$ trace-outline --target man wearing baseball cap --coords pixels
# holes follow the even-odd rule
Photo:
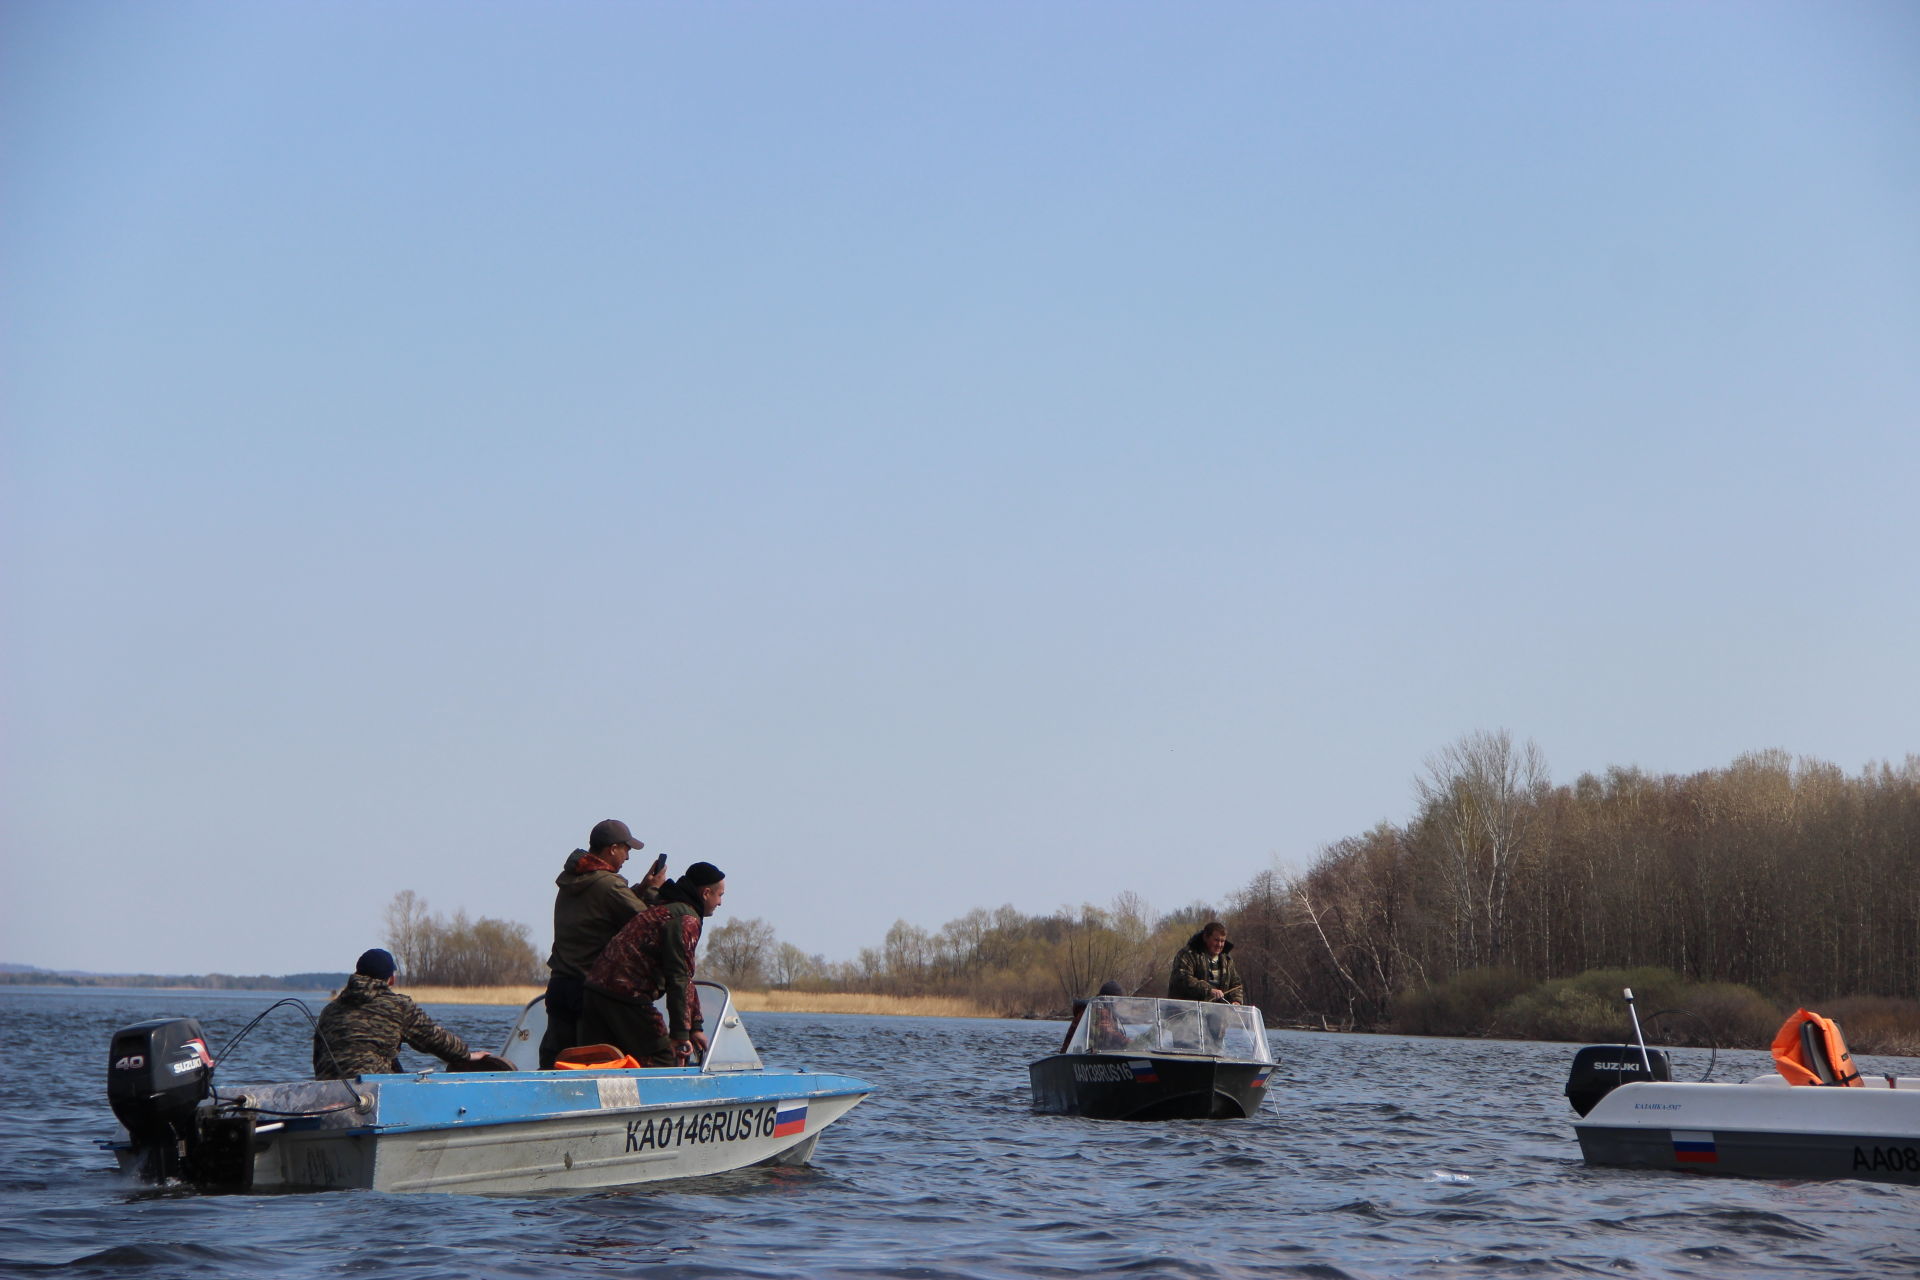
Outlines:
[[[540,1046],[540,1068],[551,1069],[560,1052],[577,1045],[584,977],[611,938],[647,904],[620,874],[630,855],[644,847],[622,820],[605,819],[592,826],[587,848],[572,851],[555,881],[558,888],[554,911],[553,949],[548,961],[550,975],[546,995],[547,1029]]]

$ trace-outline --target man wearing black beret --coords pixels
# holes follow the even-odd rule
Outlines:
[[[703,1054],[707,1048],[698,996],[693,986],[695,958],[705,919],[717,911],[725,891],[725,875],[710,863],[696,862],[677,879],[662,886],[658,903],[634,916],[606,946],[587,974],[578,1034],[584,1043],[610,1043],[644,1064],[654,1066],[681,1066]],[[665,1025],[653,1003],[664,995],[669,1015]]]

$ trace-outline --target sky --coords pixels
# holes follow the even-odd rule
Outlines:
[[[268,973],[349,969],[395,895],[527,924],[545,955],[555,873],[598,818],[620,817],[674,868],[707,859],[728,873],[727,917],[759,917],[807,952],[848,960],[900,920],[932,930],[978,906],[1041,913],[1136,892],[1160,910],[1223,901],[1262,870],[1300,871],[1329,843],[1411,816],[1424,763],[1471,732],[1500,728],[1539,745],[1557,782],[1618,766],[1691,774],[1772,747],[1857,770],[1920,752],[1920,501],[1920,8],[1904,3],[1219,3],[241,3],[3,0],[0,31],[0,961],[103,972]]]

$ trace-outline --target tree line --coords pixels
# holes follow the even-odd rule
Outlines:
[[[1512,1034],[1569,1028],[1619,1013],[1605,992],[1626,971],[1724,1009],[1745,1034],[1780,1007],[1847,997],[1893,998],[1893,1021],[1915,1027],[1920,972],[1920,755],[1848,775],[1833,765],[1771,751],[1742,755],[1726,768],[1675,776],[1618,767],[1556,786],[1538,748],[1500,731],[1471,734],[1431,756],[1416,781],[1414,816],[1331,843],[1302,871],[1262,870],[1221,903],[1194,902],[1162,914],[1136,895],[1039,914],[979,907],[932,931],[901,920],[850,960],[829,960],[780,940],[768,920],[734,917],[708,925],[699,970],[730,985],[907,996],[960,996],[1007,1016],[1056,1014],[1113,979],[1130,991],[1162,995],[1173,954],[1210,917],[1227,922],[1249,998],[1278,1023],[1354,1029],[1499,1030],[1494,1015],[1506,1009]],[[461,985],[545,981],[524,924],[436,917],[409,892],[388,908],[389,937],[402,970],[417,981]]]
[[[1920,999],[1920,756],[1848,776],[1833,765],[1771,751],[1742,755],[1728,767],[1675,777],[1620,767],[1553,786],[1537,747],[1502,732],[1472,734],[1430,758],[1417,785],[1418,809],[1405,825],[1384,824],[1331,845],[1301,874],[1262,873],[1236,895],[1230,909],[1251,997],[1272,1014],[1355,1027],[1388,1026],[1404,997],[1474,974],[1504,974],[1533,984],[1599,970],[1654,966],[1693,982],[1743,985],[1779,1003],[1857,995]]]
[[[1726,768],[1669,776],[1620,767],[1555,786],[1538,747],[1500,731],[1471,734],[1431,756],[1415,783],[1415,815],[1332,843],[1299,873],[1263,870],[1220,905],[1199,902],[1159,915],[1136,895],[1041,915],[979,908],[933,931],[896,921],[880,945],[836,963],[781,942],[764,919],[734,920],[711,930],[702,968],[734,983],[900,995],[962,995],[1007,1014],[1050,1014],[1115,978],[1129,989],[1162,995],[1172,954],[1203,921],[1216,916],[1229,924],[1249,999],[1279,1023],[1344,1028],[1575,1034],[1574,1028],[1619,1021],[1621,974],[1687,997],[1744,1037],[1792,1004],[1883,997],[1873,1011],[1915,1031],[1920,968],[1920,756],[1847,775],[1831,764],[1770,751],[1742,755]]]
[[[700,972],[732,985],[901,996],[957,996],[1009,1016],[1057,1013],[1112,979],[1128,990],[1162,994],[1173,954],[1212,912],[1204,903],[1158,915],[1136,894],[1122,894],[1108,906],[1083,905],[1043,915],[1027,915],[1008,905],[995,909],[977,908],[933,931],[897,920],[878,947],[864,948],[851,960],[831,961],[778,940],[770,923],[754,918],[730,920],[708,930]]]
[[[398,893],[386,909],[386,939],[402,980],[416,984],[450,986],[489,986],[545,984],[546,965],[532,945],[530,927],[521,923],[485,917],[472,921],[462,909],[445,918],[430,911],[425,900],[409,890]]]

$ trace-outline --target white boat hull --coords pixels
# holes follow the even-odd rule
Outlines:
[[[719,1173],[768,1163],[805,1164],[822,1130],[861,1100],[847,1096],[811,1101],[805,1131],[774,1137],[775,1102],[605,1112],[479,1127],[466,1131],[437,1130],[387,1134],[345,1131],[278,1131],[261,1137],[252,1167],[252,1191],[363,1189],[390,1192],[519,1193],[590,1190]]]
[[[1791,1086],[1778,1076],[1766,1076],[1744,1084],[1633,1082],[1614,1089],[1574,1126],[1587,1164],[1666,1169],[1725,1175],[1813,1179],[1844,1178],[1920,1184],[1920,1078],[1869,1077],[1861,1088]]]

